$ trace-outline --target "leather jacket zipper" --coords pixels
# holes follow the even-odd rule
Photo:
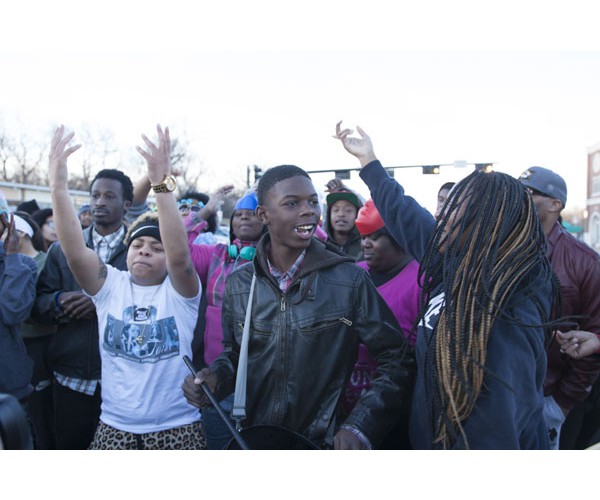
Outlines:
[[[286,334],[287,329],[286,312],[286,295],[282,293],[280,301],[280,310],[282,313],[280,317],[280,328],[282,333],[280,347],[281,364],[279,368],[280,372],[276,393],[277,408],[274,413],[276,422],[280,421],[283,417],[285,405],[284,403],[285,399],[285,385],[286,381],[284,375],[285,371],[284,367],[286,362],[285,356],[286,348]]]

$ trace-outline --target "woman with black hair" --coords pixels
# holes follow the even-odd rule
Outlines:
[[[454,182],[446,182],[439,188],[437,196],[437,202],[436,211],[434,215],[436,221],[440,216],[445,203],[449,195],[450,191],[456,183]]]
[[[34,219],[29,213],[22,211],[14,211],[17,234],[19,241],[19,252],[32,257],[40,269],[43,268],[44,256],[47,251],[48,246],[42,234],[40,227]]]
[[[411,413],[410,432],[411,442],[414,448],[548,449],[549,443],[543,416],[543,383],[546,371],[546,347],[550,332],[550,313],[558,289],[545,253],[545,238],[530,196],[517,180],[506,174],[474,172],[455,185],[437,222],[429,212],[405,193],[401,185],[388,175],[376,157],[369,136],[358,127],[359,137],[351,137],[352,129],[342,129],[340,121],[336,127],[336,136],[348,152],[357,157],[361,165],[360,176],[367,185],[389,232],[397,242],[420,262],[419,277],[423,286],[421,295],[416,349],[418,373]]]
[[[46,247],[50,247],[53,242],[57,241],[58,237],[55,229],[53,215],[53,208],[45,208],[37,211],[32,214],[32,217],[41,230],[41,233],[45,243]]]

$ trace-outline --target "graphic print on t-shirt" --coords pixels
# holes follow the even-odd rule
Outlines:
[[[123,311],[123,321],[108,314],[103,336],[103,349],[110,355],[142,363],[149,362],[153,363],[163,359],[167,359],[179,355],[179,336],[174,316],[156,320],[157,309],[152,306],[146,309],[141,309],[131,305]],[[145,322],[135,322],[136,319],[145,319]]]
[[[421,324],[422,327],[431,332],[436,324],[437,324],[438,318],[445,303],[445,294],[442,292],[430,300],[428,308],[424,317]]]

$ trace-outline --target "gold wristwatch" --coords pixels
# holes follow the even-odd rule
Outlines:
[[[177,186],[176,179],[171,175],[166,175],[160,183],[152,185],[151,186],[154,192],[157,193],[173,192]]]

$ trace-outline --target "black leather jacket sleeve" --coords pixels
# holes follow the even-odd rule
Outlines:
[[[414,349],[399,331],[400,329],[394,316],[369,279],[362,279],[357,284],[354,294],[354,304],[357,312],[353,326],[361,341],[367,346],[370,355],[376,359],[377,369],[375,378],[371,382],[371,389],[363,394],[344,423],[355,427],[368,436],[373,447],[378,445],[400,417],[407,417],[410,411],[416,368]]]

